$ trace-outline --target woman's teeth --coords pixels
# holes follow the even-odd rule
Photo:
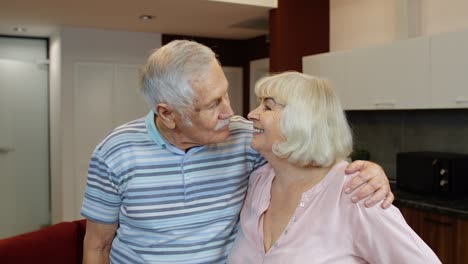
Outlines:
[[[263,129],[255,128],[254,127],[254,132],[257,133],[262,133],[265,131]]]

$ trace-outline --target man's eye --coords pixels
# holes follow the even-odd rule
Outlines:
[[[214,102],[207,108],[212,109],[220,105],[221,101],[222,100],[218,100]]]
[[[265,105],[264,108],[266,111],[271,111],[272,110],[269,106]]]

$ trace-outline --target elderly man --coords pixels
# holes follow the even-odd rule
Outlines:
[[[153,52],[142,71],[141,89],[151,109],[147,116],[116,128],[95,149],[90,162],[86,189],[81,214],[88,219],[84,247],[84,263],[175,263],[225,263],[238,229],[239,215],[247,190],[249,174],[265,163],[264,159],[250,147],[253,128],[251,123],[238,116],[233,116],[228,94],[228,83],[213,51],[207,47],[192,41],[174,41]],[[352,199],[356,201],[375,193],[367,202],[368,207],[387,197],[381,205],[385,208],[394,200],[385,175],[378,165],[366,162],[355,162],[348,167],[349,172],[362,170],[349,187],[350,191],[367,182]]]

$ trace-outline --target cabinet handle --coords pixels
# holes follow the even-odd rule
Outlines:
[[[6,154],[15,150],[14,148],[8,147],[1,147],[0,145],[0,154]]]
[[[424,217],[424,221],[425,221],[436,224],[447,226],[452,226],[453,224],[454,223],[450,222],[441,221],[427,217]]]
[[[455,102],[458,104],[468,103],[468,98],[463,98],[465,97],[458,96],[457,98],[456,96]]]
[[[390,101],[383,101],[375,102],[374,104],[376,108],[382,107],[389,108],[394,108],[396,104],[397,103],[393,100],[388,100]]]

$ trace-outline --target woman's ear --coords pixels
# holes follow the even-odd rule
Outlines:
[[[155,106],[157,107],[155,108],[157,116],[159,117],[161,121],[166,127],[170,129],[174,129],[175,127],[176,122],[175,121],[176,116],[174,112],[168,105],[164,103],[161,103]]]

